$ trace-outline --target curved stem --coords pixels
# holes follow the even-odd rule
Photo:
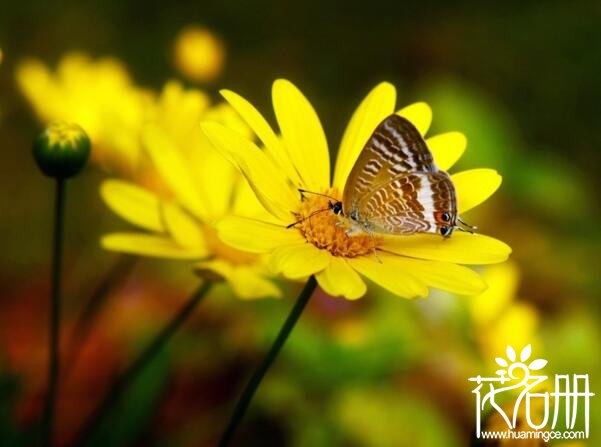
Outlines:
[[[231,442],[240,423],[243,418],[254,395],[270,367],[273,363],[298,320],[315,289],[317,285],[315,278],[311,276],[301,292],[295,304],[279,332],[277,337],[269,351],[249,381],[237,403],[219,443],[219,447],[226,447]]]
[[[52,444],[53,428],[60,366],[59,349],[60,314],[61,308],[60,304],[63,248],[64,222],[65,184],[65,178],[56,178],[54,220],[52,256],[51,291],[51,298],[49,351],[48,389],[45,404],[42,425],[42,446],[48,446]]]
[[[81,354],[94,328],[98,318],[101,314],[107,301],[115,287],[125,281],[139,258],[131,255],[121,255],[110,269],[101,279],[94,290],[91,296],[80,313],[72,331],[73,335],[66,354],[65,367],[62,373],[62,377],[63,382],[67,381],[78,362]]]
[[[104,398],[84,424],[81,430],[77,433],[71,446],[81,446],[85,445],[95,430],[119,401],[123,394],[127,389],[138,377],[147,365],[160,351],[192,313],[198,305],[207,294],[210,289],[212,284],[207,280],[195,291],[184,305],[130,366],[129,368],[119,375],[107,392]]]

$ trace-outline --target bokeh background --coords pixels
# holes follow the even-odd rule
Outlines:
[[[378,81],[389,80],[399,89],[399,104],[426,100],[434,110],[433,131],[461,130],[470,142],[459,167],[493,167],[504,176],[503,186],[492,199],[465,218],[515,249],[509,263],[482,269],[491,287],[480,297],[459,297],[437,291],[421,301],[402,300],[374,286],[360,302],[346,302],[317,294],[258,393],[237,440],[237,446],[481,446],[474,440],[475,412],[469,377],[495,373],[494,357],[502,356],[507,343],[519,348],[532,343],[533,355],[550,360],[545,372],[589,374],[593,393],[601,390],[599,295],[599,170],[601,139],[601,4],[592,1],[558,2],[394,2],[254,1],[116,2],[98,0],[85,2],[3,2],[0,17],[0,291],[0,446],[30,445],[32,425],[40,415],[45,383],[52,183],[38,172],[30,156],[31,143],[44,121],[18,79],[19,70],[33,57],[53,72],[75,50],[94,61],[109,57],[127,81],[126,88],[157,94],[169,79],[204,91],[217,102],[221,86],[241,93],[272,119],[269,92],[273,79],[284,76],[297,84],[317,108],[333,151],[355,106]],[[92,164],[71,185],[68,198],[64,303],[64,371],[60,392],[57,443],[67,442],[114,378],[175,311],[198,282],[186,262],[126,258],[102,250],[97,242],[103,233],[125,226],[101,202],[97,187],[105,177],[125,174],[109,164]],[[94,439],[92,445],[203,446],[214,444],[243,385],[271,342],[298,291],[298,285],[281,283],[286,298],[243,301],[233,298],[225,286],[214,291],[190,321],[141,377]],[[601,444],[601,400],[592,398],[590,440],[552,445],[593,446]],[[120,127],[101,129],[108,139],[120,137]],[[89,304],[95,293],[101,296],[95,308]],[[115,104],[125,98],[115,90]]]

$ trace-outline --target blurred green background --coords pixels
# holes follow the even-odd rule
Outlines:
[[[534,356],[549,359],[548,374],[589,373],[593,393],[601,384],[599,298],[599,174],[601,138],[601,4],[597,2],[421,2],[414,4],[395,2],[253,1],[115,2],[97,0],[86,2],[4,2],[0,16],[0,168],[0,445],[30,445],[30,426],[39,415],[45,384],[47,297],[53,184],[39,174],[30,156],[30,144],[41,126],[17,85],[14,72],[25,58],[37,57],[53,69],[65,53],[79,49],[93,58],[111,56],[124,63],[136,85],[156,91],[171,77],[206,90],[215,101],[222,86],[241,93],[271,119],[270,89],[273,79],[285,76],[301,88],[317,109],[333,150],[358,102],[378,81],[387,80],[398,86],[400,105],[423,99],[434,108],[433,133],[460,129],[470,141],[459,168],[492,167],[504,175],[503,185],[491,200],[467,217],[486,233],[506,241],[514,250],[510,265],[482,269],[492,287],[483,297],[469,298],[436,293],[421,301],[401,300],[374,286],[361,302],[345,302],[320,295],[313,300],[258,394],[237,440],[237,446],[442,446],[487,445],[474,440],[474,402],[468,377],[495,372],[494,359],[506,343],[532,344]],[[288,300],[235,301],[224,286],[212,294],[165,352],[152,364],[93,442],[97,445],[204,446],[214,443],[243,384],[271,342],[292,303]],[[115,284],[82,351],[60,388],[59,443],[67,441],[111,381],[192,290],[196,280],[185,263],[142,259]],[[121,224],[99,200],[98,185],[108,174],[93,165],[73,183],[68,198],[65,283],[65,325],[71,329],[94,290],[119,257],[99,249],[98,237]],[[183,75],[173,62],[175,36],[188,25],[204,25],[225,44],[225,66],[218,78],[198,83]],[[558,445],[596,446],[601,442],[601,405],[595,396],[591,410],[591,439],[575,444],[554,442]],[[297,294],[295,285],[283,285],[287,297]]]

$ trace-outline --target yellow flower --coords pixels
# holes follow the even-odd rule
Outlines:
[[[152,94],[134,86],[126,70],[120,62],[109,58],[92,61],[85,54],[71,53],[63,57],[54,73],[38,60],[29,60],[21,63],[17,68],[16,77],[21,90],[32,106],[41,121],[45,124],[55,121],[78,122],[90,137],[92,142],[92,159],[110,170],[117,170],[130,174],[137,170],[140,162],[140,132],[146,119],[146,113],[153,100]]]
[[[514,263],[508,262],[489,267],[483,272],[483,276],[489,288],[469,301],[469,307],[474,327],[475,337],[484,358],[489,359],[503,355],[508,345],[521,349],[529,344],[541,346],[537,334],[539,323],[539,315],[535,308],[528,303],[515,301],[519,280],[519,269]]]
[[[309,102],[295,86],[286,80],[276,80],[272,91],[274,111],[280,128],[281,138],[269,125],[259,112],[247,101],[231,91],[222,91],[223,96],[249,125],[264,145],[265,150],[261,150],[247,137],[218,123],[204,122],[203,129],[215,146],[242,171],[260,201],[276,222],[240,217],[226,217],[217,226],[219,237],[226,243],[240,250],[269,254],[268,263],[272,270],[294,280],[313,275],[328,294],[352,299],[361,297],[366,291],[366,286],[360,274],[398,295],[405,297],[426,296],[430,286],[462,294],[475,294],[486,286],[473,270],[457,264],[487,264],[506,260],[511,248],[498,240],[479,234],[454,233],[448,240],[438,235],[422,234],[405,237],[388,237],[377,235],[373,238],[367,235],[347,236],[344,229],[336,225],[337,219],[333,213],[322,213],[293,228],[287,229],[287,225],[316,210],[327,207],[328,199],[313,195],[301,200],[298,188],[339,197],[349,173],[365,142],[382,119],[394,112],[396,93],[392,84],[383,83],[374,88],[358,107],[346,129],[338,152],[333,183],[330,183],[330,162],[327,143],[319,118]],[[459,213],[463,214],[488,198],[500,186],[501,178],[493,169],[476,169],[452,175],[457,192]],[[446,170],[460,157],[466,146],[466,138],[456,131],[428,138],[428,144],[439,167]],[[431,110],[425,103],[416,103],[397,112],[413,122],[423,135],[427,131],[431,120]]]
[[[154,257],[194,260],[196,269],[227,280],[237,295],[243,298],[279,296],[280,290],[265,278],[265,269],[260,256],[236,250],[221,243],[215,234],[214,222],[230,212],[256,218],[265,217],[265,213],[246,183],[240,180],[239,173],[215,151],[200,130],[200,120],[210,118],[249,134],[248,130],[231,108],[225,104],[211,107],[205,94],[197,90],[184,90],[180,84],[170,81],[165,87],[149,122],[142,134],[143,146],[157,171],[151,186],[145,187],[119,180],[107,180],[101,187],[101,195],[109,207],[124,219],[145,231],[139,232],[113,233],[102,237],[102,244],[106,249]]]
[[[207,29],[197,26],[190,26],[183,29],[179,34],[176,39],[174,51],[174,60],[176,68],[185,76],[191,80],[199,82],[205,82],[214,80],[222,71],[225,59],[225,51],[222,42],[213,34]]]

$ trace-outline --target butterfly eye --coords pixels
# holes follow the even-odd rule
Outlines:
[[[439,230],[441,235],[444,236],[448,234],[449,230],[449,228],[445,226],[441,226]]]
[[[330,203],[330,207],[332,210],[334,214],[339,215],[342,213],[342,204],[341,202],[337,202],[333,204]]]
[[[442,221],[447,222],[451,221],[450,220],[450,216],[449,213],[445,212],[441,214],[441,217]]]

